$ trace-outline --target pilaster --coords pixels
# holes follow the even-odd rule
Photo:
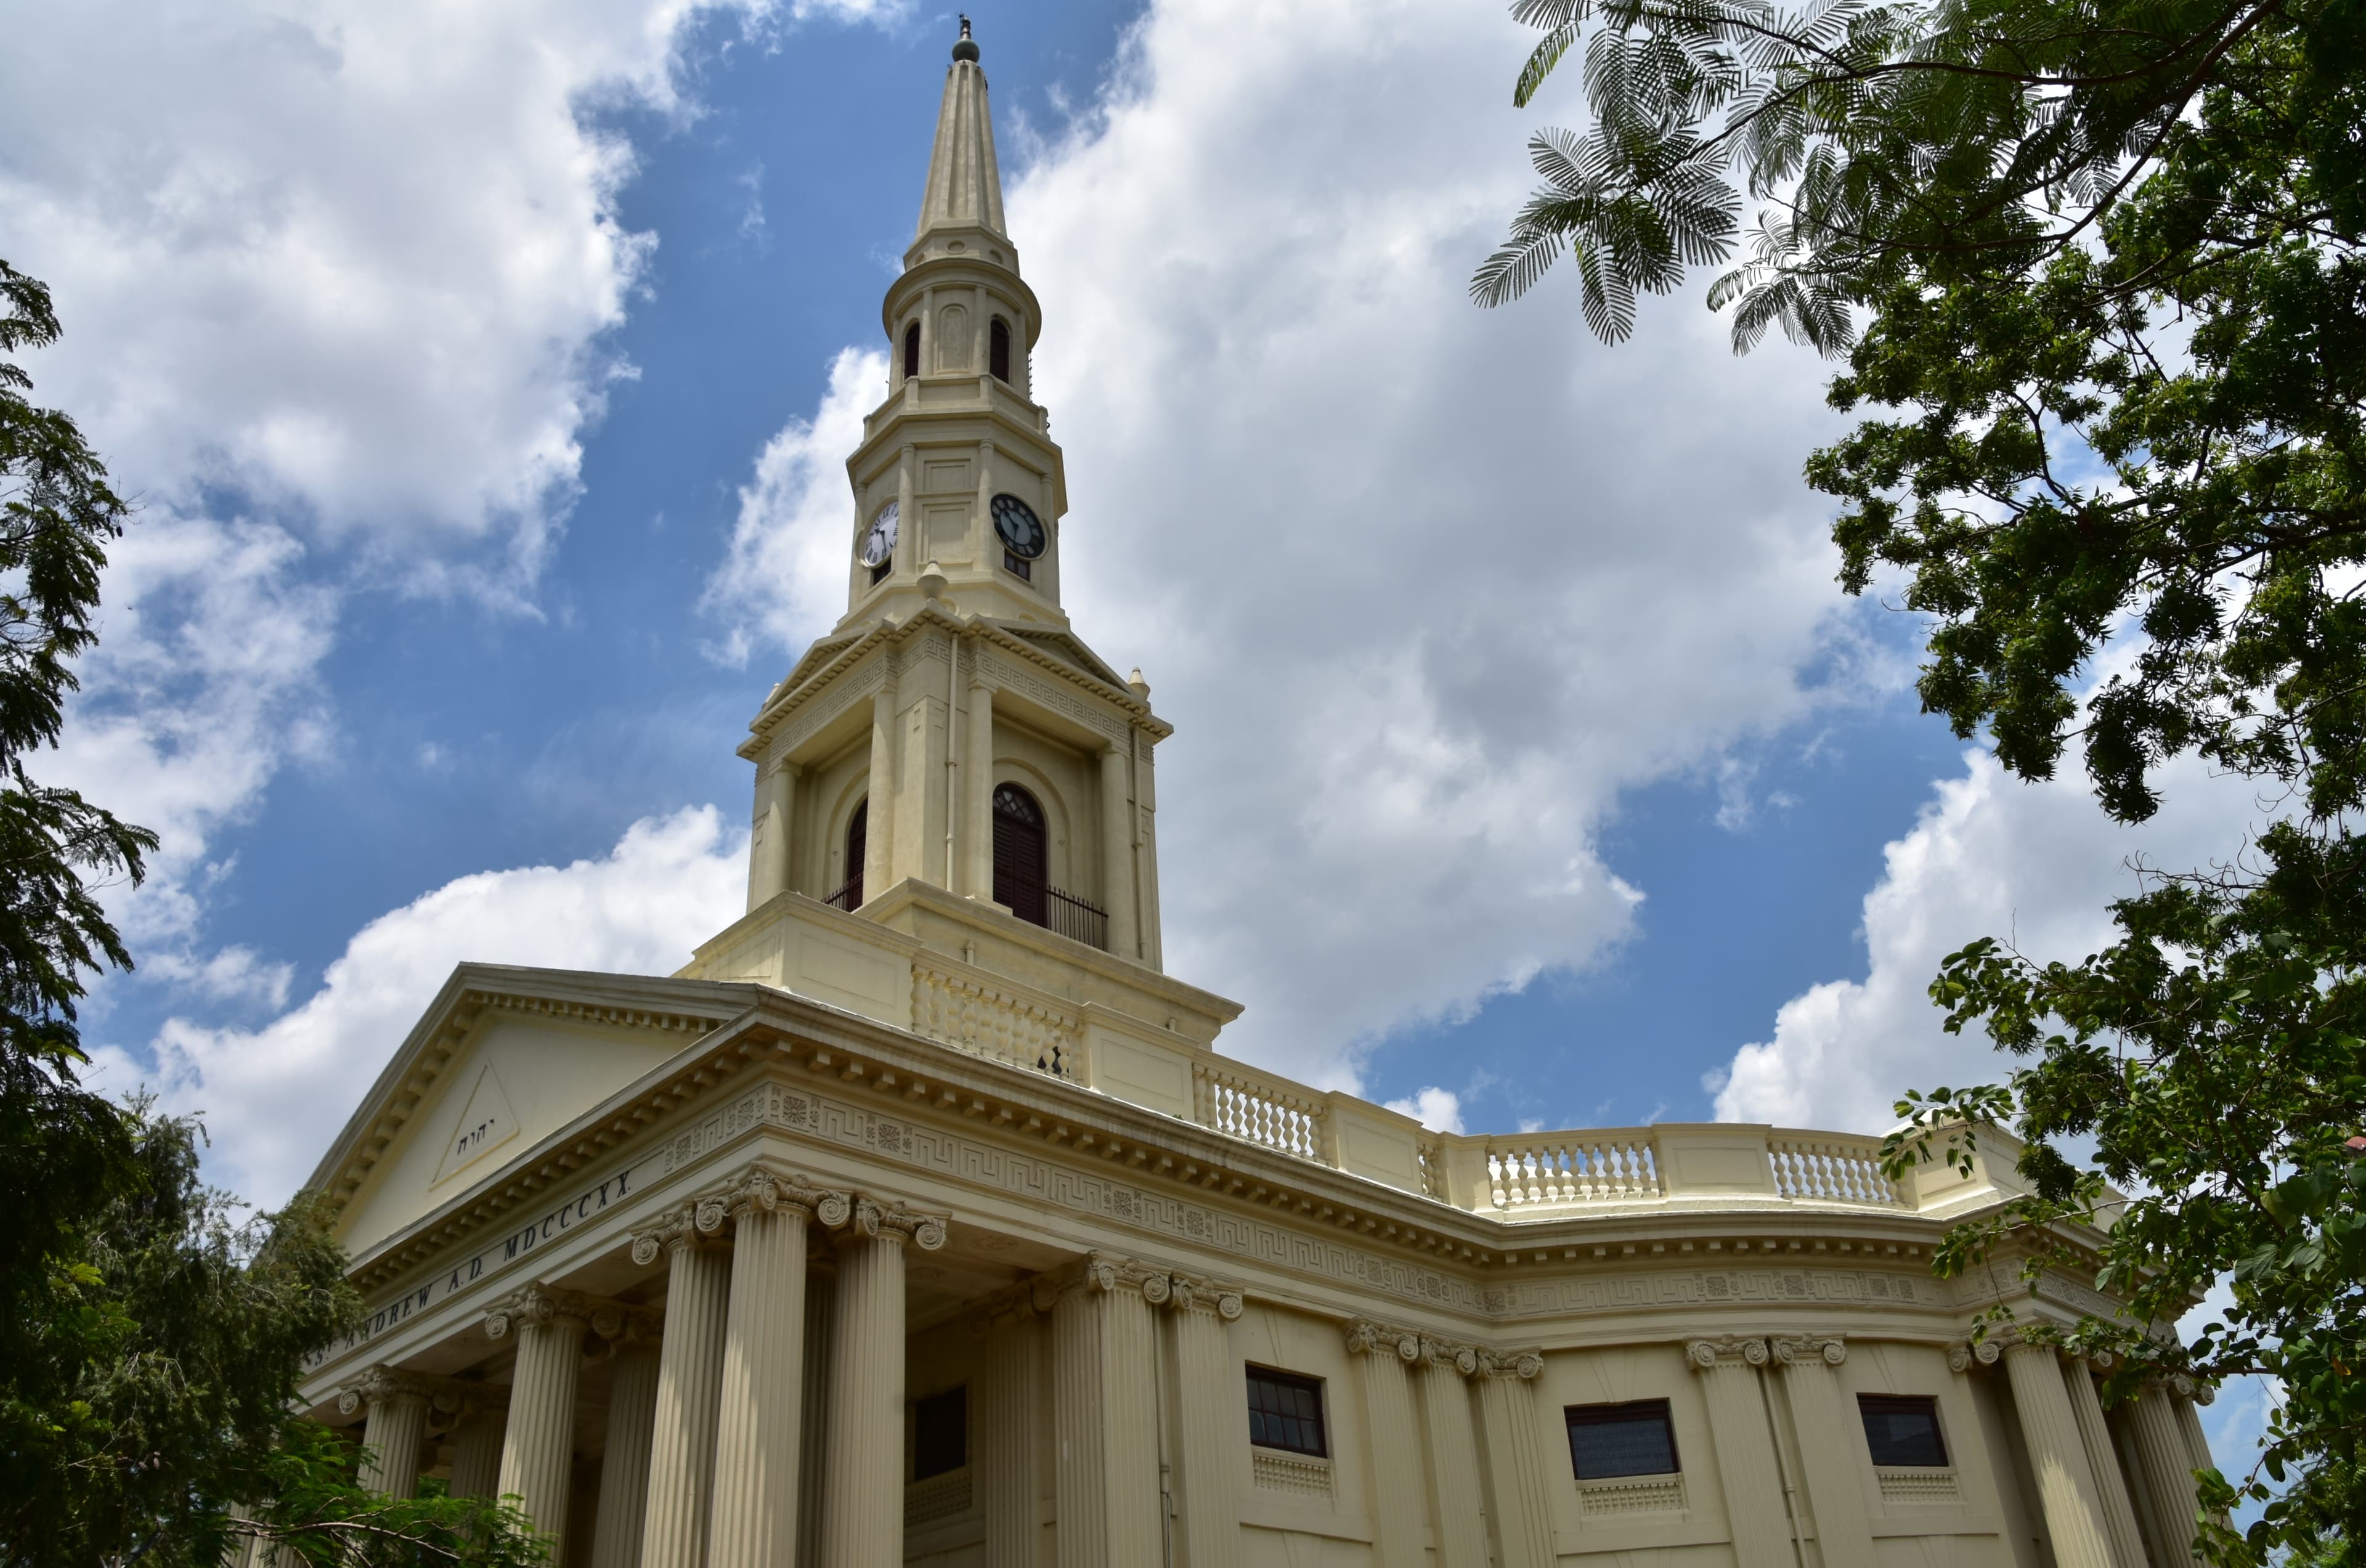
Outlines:
[[[1435,1545],[1437,1568],[1488,1568],[1489,1555],[1475,1430],[1466,1381],[1479,1367],[1477,1348],[1425,1338],[1421,1342],[1421,1402],[1435,1509]]]
[[[872,731],[869,764],[863,893],[866,901],[882,894],[893,882],[897,813],[896,807],[897,767],[896,676],[891,649],[883,649],[875,656],[888,662],[873,697]]]
[[[1486,1473],[1500,1568],[1556,1568],[1551,1510],[1539,1438],[1534,1380],[1543,1371],[1542,1357],[1531,1351],[1512,1355],[1482,1350],[1476,1380],[1486,1450]]]
[[[944,1220],[866,1197],[852,1201],[850,1235],[840,1243],[828,1423],[830,1427],[823,1517],[824,1560],[834,1568],[898,1568],[902,1562],[902,1454],[906,1314],[904,1250],[907,1243],[932,1251],[945,1243]]]
[[[941,886],[944,882],[945,788],[953,637],[939,625],[929,625],[903,649],[897,782],[891,798],[896,818],[890,883],[908,877]],[[870,811],[874,823],[881,811],[876,795]]]
[[[633,1237],[632,1258],[645,1267],[663,1253],[668,1260],[668,1283],[644,1518],[641,1568],[704,1568],[730,1270],[729,1254],[700,1231],[695,1209],[686,1205]]]
[[[825,1224],[844,1223],[850,1213],[850,1196],[758,1168],[742,1174],[725,1197],[734,1236],[723,1360],[707,1568],[771,1568],[793,1562],[796,1546],[808,1221],[818,1216]]]
[[[1869,1471],[1861,1457],[1867,1452],[1860,1421],[1844,1402],[1836,1373],[1846,1359],[1846,1344],[1840,1336],[1805,1336],[1773,1338],[1769,1348],[1781,1369],[1795,1425],[1816,1537],[1825,1568],[1876,1568],[1865,1483]]]
[[[792,878],[793,823],[797,769],[793,763],[760,761],[757,769],[752,818],[747,908],[751,911],[790,886]]]
[[[1104,869],[1104,896],[1109,913],[1109,938],[1112,953],[1130,961],[1141,960],[1135,894],[1129,747],[1110,746],[1101,753],[1099,786]]]
[[[515,1337],[517,1348],[498,1489],[501,1496],[515,1495],[537,1531],[551,1540],[554,1561],[563,1553],[573,1463],[573,1422],[583,1337],[598,1303],[575,1292],[535,1283],[496,1303],[488,1312],[484,1330],[494,1340]]]
[[[1356,1363],[1370,1439],[1365,1446],[1370,1458],[1375,1568],[1427,1568],[1430,1529],[1425,1500],[1427,1495],[1415,1435],[1420,1429],[1412,1381],[1412,1369],[1420,1362],[1421,1347],[1419,1336],[1360,1319],[1348,1327],[1346,1344]]]
[[[993,883],[993,840],[991,802],[994,787],[995,725],[992,682],[980,672],[974,645],[963,740],[964,752],[963,770],[962,879],[955,891],[980,900],[991,900]]]
[[[1776,1463],[1774,1439],[1761,1379],[1773,1357],[1763,1338],[1729,1337],[1694,1339],[1685,1345],[1686,1359],[1701,1378],[1737,1568],[1796,1568],[1794,1532]]]

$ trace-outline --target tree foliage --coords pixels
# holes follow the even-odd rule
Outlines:
[[[69,790],[38,781],[28,759],[59,741],[78,659],[94,646],[102,569],[130,514],[70,416],[32,402],[30,376],[15,356],[53,344],[60,331],[45,286],[0,262],[0,1568],[87,1568],[91,1564],[213,1565],[247,1538],[272,1542],[282,1568],[299,1562],[373,1568],[464,1562],[492,1567],[539,1561],[543,1548],[513,1508],[476,1500],[374,1497],[356,1485],[354,1454],[328,1431],[291,1419],[301,1358],[360,1318],[341,1251],[309,1198],[276,1216],[253,1216],[199,1182],[196,1126],[113,1103],[84,1087],[76,1009],[92,976],[132,961],[98,897],[108,882],[138,882],[158,839]]]
[[[1545,31],[1515,91],[1523,105],[1581,48],[1589,130],[1539,132],[1530,150],[1543,181],[1471,285],[1482,303],[1507,301],[1572,254],[1588,323],[1611,342],[1632,331],[1637,294],[1672,291],[1693,266],[1723,265],[1707,292],[1744,352],[1773,328],[1845,362],[1829,396],[1857,425],[1807,463],[1809,482],[1835,497],[1844,588],[1892,584],[1930,626],[1921,700],[2026,779],[2079,765],[2111,817],[2135,823],[2158,809],[2165,764],[2186,756],[2254,783],[2269,826],[2214,866],[2151,874],[2113,910],[2116,942],[2076,964],[2038,961],[1986,940],[1954,953],[1932,988],[1953,1030],[1979,1026],[2020,1062],[2010,1083],[1903,1101],[1917,1128],[1892,1146],[1900,1161],[1964,1146],[1983,1115],[2017,1125],[2037,1198],[1950,1244],[1951,1267],[2011,1240],[2044,1266],[2058,1223],[2094,1215],[2111,1180],[2133,1195],[2107,1243],[2106,1276],[2164,1325],[2211,1280],[2231,1280],[2236,1310],[2192,1343],[2088,1325],[2132,1356],[2118,1391],[2156,1371],[2275,1375],[2287,1392],[2259,1470],[2213,1495],[2261,1506],[2243,1533],[2213,1525],[2210,1551],[2227,1562],[2282,1552],[2344,1561],[2363,1523],[2366,1176],[2347,1145],[2366,1122],[2366,1034],[2353,1015],[2366,913],[2366,855],[2353,836],[2366,788],[2366,0],[2220,4],[2169,0],[1820,0],[1796,11],[1754,0],[1519,0],[1514,14]]]

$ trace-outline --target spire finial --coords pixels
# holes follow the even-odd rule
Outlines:
[[[957,62],[965,61],[975,62],[980,59],[980,51],[972,37],[970,18],[965,13],[959,16],[960,36],[952,51],[952,59]]]

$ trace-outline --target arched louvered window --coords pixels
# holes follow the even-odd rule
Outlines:
[[[909,378],[918,374],[920,363],[920,327],[918,321],[914,321],[907,328],[904,337],[903,349],[903,372],[905,377]]]
[[[993,797],[993,898],[1021,919],[1041,926],[1047,924],[1046,894],[1048,880],[1046,826],[1043,809],[1031,794],[1016,784],[1007,784],[997,786]]]
[[[851,911],[858,908],[863,900],[864,872],[867,856],[867,799],[856,806],[849,820],[845,839],[845,883],[825,900],[835,907]]]
[[[989,339],[989,369],[995,378],[1008,383],[1010,378],[1011,347],[1009,328],[1003,320],[997,318],[991,321]]]

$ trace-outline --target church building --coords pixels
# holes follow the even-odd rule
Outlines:
[[[2026,1287],[2012,1258],[1954,1281],[1930,1272],[1942,1234],[2016,1192],[2010,1138],[1984,1136],[1976,1168],[1885,1179],[1874,1138],[1734,1123],[1462,1135],[1258,1069],[1216,1048],[1240,1006],[1163,971],[1155,759],[1171,736],[1145,685],[1086,644],[1063,605],[1065,480],[1029,357],[1047,321],[1007,227],[981,56],[965,21],[948,72],[914,240],[882,307],[890,382],[848,460],[847,614],[762,698],[739,751],[756,778],[746,911],[670,977],[462,964],[398,1049],[316,1170],[370,1315],[308,1368],[309,1415],[362,1440],[372,1487],[516,1496],[565,1568],[1532,1568],[1649,1562],[1681,1568],[2181,1568],[2191,1562],[2203,1388],[2163,1385],[2106,1411],[2090,1367],[2009,1332],[1973,1338],[1986,1309],[2062,1325],[2114,1304],[2070,1269]]]

